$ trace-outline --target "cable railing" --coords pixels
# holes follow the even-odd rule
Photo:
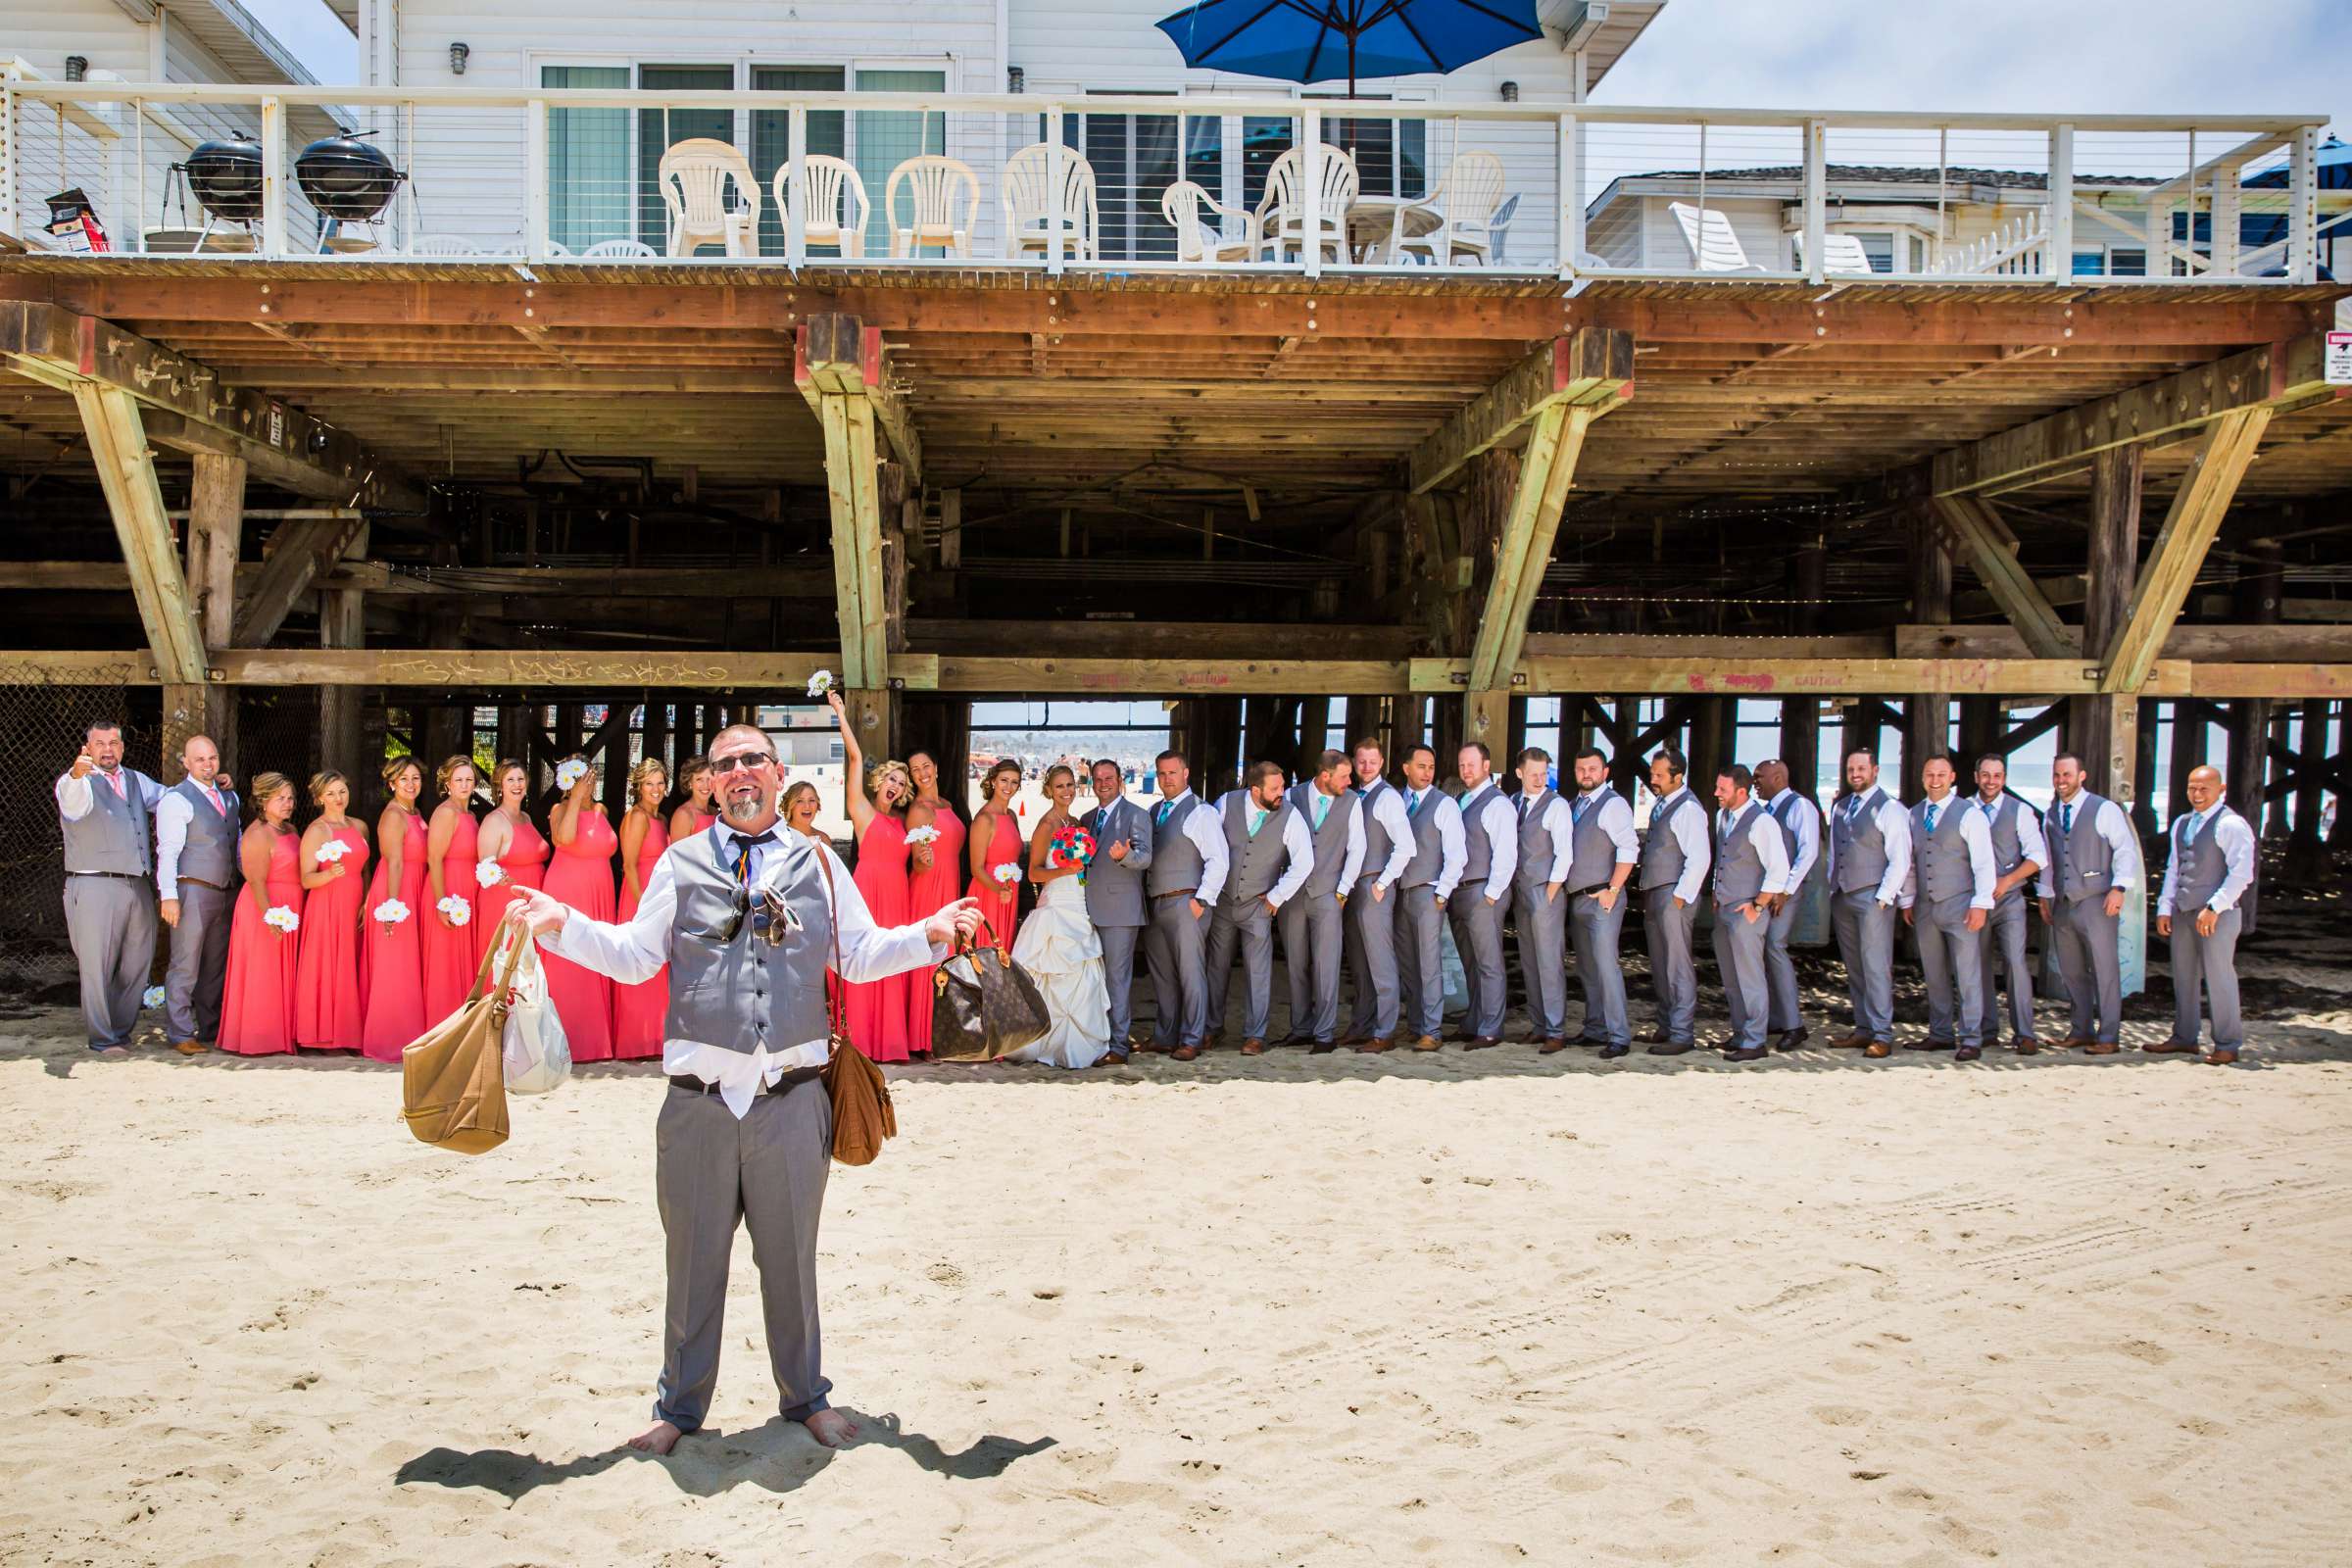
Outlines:
[[[1826,284],[2312,283],[2329,275],[2340,240],[2352,237],[2352,193],[2321,188],[2318,118],[1852,114],[1199,94],[1045,95],[800,90],[789,72],[744,90],[660,90],[602,84],[587,68],[548,68],[552,85],[529,89],[312,87],[42,80],[9,70],[0,149],[0,236],[35,252],[191,255],[362,269],[385,262],[548,266],[1034,270],[1048,273],[1390,274]]]

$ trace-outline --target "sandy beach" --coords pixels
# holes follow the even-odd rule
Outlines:
[[[834,1173],[821,1258],[830,1373],[869,1439],[835,1455],[774,1418],[748,1244],[740,1244],[715,1426],[660,1462],[617,1446],[647,1419],[662,1280],[650,1172],[658,1080],[645,1068],[593,1067],[552,1098],[516,1102],[514,1141],[471,1161],[415,1145],[398,1123],[398,1072],[347,1061],[88,1060],[68,1012],[19,1009],[0,1024],[0,1091],[8,1107],[5,1401],[15,1430],[0,1464],[0,1559],[13,1564],[746,1564],[809,1552],[843,1564],[1593,1562],[2311,1564],[2342,1559],[2352,1516],[2340,1470],[2352,1437],[2352,977],[2343,945],[2273,942],[2247,956],[2257,1066],[2230,1072],[2145,1056],[1861,1060],[1823,1051],[1754,1068],[1505,1049],[1473,1056],[1234,1055],[1074,1075],[960,1065],[897,1071],[903,1136],[874,1167]],[[2128,1039],[2161,1032],[2143,998]]]

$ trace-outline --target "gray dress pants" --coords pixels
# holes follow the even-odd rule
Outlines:
[[[158,920],[153,883],[143,878],[75,873],[67,877],[64,892],[67,929],[77,965],[80,998],[88,1044],[94,1049],[128,1045],[134,1032],[142,999],[152,967]]]
[[[224,986],[226,954],[235,899],[234,893],[182,881],[178,883],[179,920],[172,929],[166,984],[167,1032],[172,1042],[215,1040],[219,1030]]]
[[[1838,946],[1846,970],[1855,1032],[1877,1042],[1892,1043],[1892,971],[1894,911],[1880,905],[1873,887],[1836,893],[1833,904],[1833,917]]]
[[[1624,975],[1619,957],[1622,925],[1633,894],[1621,889],[1612,908],[1602,909],[1596,893],[1577,896],[1570,912],[1578,973],[1585,1006],[1581,1037],[1589,1043],[1630,1046],[1631,1034]]]
[[[1982,985],[1985,932],[1967,929],[1970,895],[1962,894],[1934,905],[1922,899],[1913,908],[1913,928],[1919,950],[1929,1004],[1929,1037],[1931,1044],[1981,1047],[1984,1006]]]
[[[1762,912],[1751,922],[1743,913],[1744,906],[1717,906],[1713,923],[1712,944],[1727,1001],[1734,1047],[1743,1049],[1764,1046],[1769,1015],[1769,993],[1765,954],[1769,939],[1770,915]]]
[[[818,1227],[830,1161],[831,1106],[822,1083],[812,1074],[778,1093],[759,1095],[739,1122],[718,1095],[667,1088],[657,1122],[657,1198],[664,1232],[667,1280],[662,1364],[654,1416],[691,1434],[702,1426],[709,1410],[718,1369],[731,1250],[738,1223],[748,1224],[760,1278],[766,1340],[783,1417],[797,1421],[827,1407],[830,1385],[822,1374],[815,1266]]]
[[[1119,925],[1096,927],[1102,954],[1102,967],[1107,1003],[1108,1037],[1111,1053],[1122,1056],[1128,1053],[1132,1024],[1132,995],[1136,948],[1144,927]]]
[[[1698,907],[1694,902],[1678,910],[1674,906],[1674,885],[1667,884],[1644,891],[1645,938],[1658,1012],[1658,1028],[1669,1043],[1688,1044],[1693,1039],[1696,993],[1692,939]]]
[[[1153,899],[1146,938],[1147,966],[1154,994],[1154,1043],[1169,1051],[1188,1044],[1198,1048],[1206,1037],[1207,998],[1203,952],[1208,911],[1195,917],[1189,895]]]
[[[1464,1019],[1465,1032],[1478,1038],[1500,1038],[1506,1009],[1507,986],[1502,936],[1503,905],[1490,902],[1482,887],[1460,888],[1448,902],[1447,911],[1463,965],[1469,995]]]
[[[1247,1038],[1264,1041],[1270,1026],[1274,914],[1267,910],[1262,900],[1253,899],[1237,907],[1222,901],[1211,913],[1205,948],[1205,1034],[1212,1037],[1222,1029],[1235,949],[1239,946],[1244,967],[1247,992],[1244,1031]]]
[[[1520,966],[1528,1012],[1537,1036],[1544,1039],[1562,1037],[1565,1026],[1566,927],[1570,902],[1563,887],[1558,894],[1547,898],[1548,883],[1516,888],[1514,906]]]
[[[1416,1036],[1436,1037],[1442,1027],[1445,997],[1441,925],[1446,913],[1436,904],[1433,883],[1391,890],[1396,904],[1396,943],[1400,992],[1401,1027]]]
[[[1344,946],[1343,929],[1346,917],[1337,895],[1311,895],[1301,891],[1282,906],[1277,916],[1285,954],[1293,1034],[1310,1035],[1318,1043],[1333,1043],[1336,1038],[1339,1006],[1340,972]]]
[[[2008,1017],[2012,1042],[2032,1042],[2036,1039],[2033,1011],[2033,977],[2028,953],[2028,905],[2023,893],[2015,893],[1996,903],[1984,931],[1982,981],[1982,1044],[1998,1044],[2001,1032],[2000,994],[1996,986],[1996,964],[2006,968],[2008,983]]]
[[[2199,986],[2203,987],[2210,1005],[2215,1046],[2236,1052],[2243,1044],[2243,1031],[2233,955],[2243,920],[2240,909],[2233,907],[2221,913],[2214,933],[2208,937],[2195,933],[2196,909],[2175,914],[2170,941],[2172,971],[2178,1004],[2173,1039],[2193,1045],[2200,1037]]]
[[[1801,890],[1792,893],[1770,917],[1766,935],[1765,957],[1768,999],[1767,1029],[1776,1035],[1802,1027],[1801,995],[1789,949],[1789,940],[1803,901]]]
[[[2055,937],[2061,973],[2071,1007],[2070,1039],[2119,1043],[2122,1000],[2120,969],[2120,917],[2105,914],[2105,893],[2097,892],[2078,901],[2058,900],[2055,905]]]
[[[1352,977],[1354,995],[1349,1033],[1358,1040],[1393,1039],[1398,1026],[1399,989],[1396,950],[1396,912],[1399,890],[1393,888],[1379,900],[1373,897],[1374,880],[1361,880],[1344,912],[1347,965]]]

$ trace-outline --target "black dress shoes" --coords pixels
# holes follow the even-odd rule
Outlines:
[[[1767,1059],[1770,1054],[1766,1047],[1724,1047],[1724,1055],[1726,1060],[1732,1062],[1752,1062]]]
[[[1614,1059],[1630,1054],[1631,1048],[1627,1045],[1610,1044],[1603,1047],[1599,1053],[1600,1059]]]
[[[1650,1046],[1646,1054],[1654,1055],[1667,1056],[1678,1055],[1690,1053],[1694,1049],[1693,1042],[1666,1042]]]
[[[1795,1051],[1809,1039],[1809,1029],[1801,1025],[1785,1032],[1773,1044],[1773,1049],[1784,1052]]]

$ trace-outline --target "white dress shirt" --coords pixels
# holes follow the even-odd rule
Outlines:
[[[2215,829],[2217,847],[2224,853],[2226,867],[2223,883],[2205,906],[2221,913],[2232,908],[2254,879],[2256,847],[2250,826],[2240,814],[2230,810]],[[2169,836],[2171,847],[2158,906],[2159,915],[2175,915],[2178,862],[2183,838],[2180,823],[2186,822],[2186,841],[2193,842],[2201,833],[2207,818],[2227,808],[2226,798],[2208,809],[2178,820]]]
[[[1228,849],[1221,821],[1215,811],[1201,803],[1202,808],[1191,812],[1181,829],[1200,852],[1203,862],[1200,879],[1193,898],[1205,908],[1213,906],[1227,877],[1229,866]],[[1171,810],[1194,794],[1188,789],[1162,803]]]
[[[1887,863],[1886,872],[1874,896],[1876,902],[1890,907],[1898,906],[1912,873],[1913,847],[1909,810],[1889,793],[1882,803],[1875,819],[1883,840]],[[1825,850],[1829,877],[1835,889],[1837,875],[1835,835],[1832,834]],[[1851,808],[1858,797],[1848,797],[1836,808],[1841,811]]]
[[[1351,893],[1358,877],[1367,849],[1363,810],[1359,809],[1349,813],[1341,874],[1336,891],[1343,898]],[[1327,802],[1323,808],[1326,812],[1348,797],[1348,791],[1337,797],[1324,797],[1319,787],[1310,782],[1307,793],[1308,797],[1307,815],[1310,829],[1316,827],[1312,814],[1316,801]]]
[[[1492,778],[1465,797],[1459,808],[1466,822],[1472,821],[1487,835],[1490,845],[1490,867],[1483,895],[1498,905],[1510,901],[1518,855],[1517,817],[1510,802],[1503,797]]]
[[[159,898],[172,901],[177,898],[178,862],[193,816],[193,806],[185,797],[173,791],[164,791],[155,805],[156,861]],[[199,785],[208,795],[218,809],[225,805],[215,786]]]
[[[1971,800],[1953,792],[1937,802],[1931,797],[1927,805],[1936,813],[1939,826],[1942,812],[1960,811],[1959,831],[1970,861],[1973,891],[1970,907],[1990,910],[1994,903],[1992,892],[1997,877],[1988,817],[1983,810],[1971,808]],[[1917,894],[1917,866],[1915,856],[1906,876],[1899,903],[1903,908],[1913,907]]]
[[[1764,875],[1758,891],[1758,897],[1791,891],[1790,865],[1779,823],[1771,819],[1769,811],[1760,808],[1747,826],[1748,839],[1763,862]],[[1728,808],[1719,808],[1715,817],[1715,830],[1719,835],[1726,831],[1737,818]]]
[[[2022,857],[2036,866],[2033,892],[2038,897],[2047,898],[2053,895],[2054,890],[2050,875],[2050,856],[2041,816],[2021,801],[2015,822]],[[1974,798],[1988,823],[2000,805],[2001,796],[1988,803],[1980,795]]]
[[[133,769],[120,766],[112,775],[97,769],[77,780],[69,772],[60,775],[53,788],[62,819],[75,822],[92,810],[94,800],[91,791],[96,782],[104,781],[115,789],[119,798],[127,799],[127,791],[134,787],[151,817],[165,792],[156,780]]]
[[[1635,827],[1632,805],[1624,796],[1605,784],[1582,798],[1598,797],[1598,807],[1587,806],[1586,810],[1598,810],[1597,825],[1610,839],[1615,848],[1615,864],[1632,866],[1639,861],[1640,846]]]
[[[2132,826],[2127,812],[2115,800],[2102,798],[2093,822],[2094,829],[2111,851],[2112,866],[2109,885],[2112,890],[2128,891],[2144,880],[2144,868],[2136,832]],[[2055,816],[2065,810],[2067,803],[2054,799],[2050,813]]]
[[[1573,814],[1566,799],[1555,793],[1545,804],[1539,819],[1539,826],[1549,838],[1551,846],[1551,863],[1547,886],[1557,888],[1563,885],[1573,860]],[[1518,799],[1521,824],[1525,821],[1526,804],[1531,797],[1523,790]]]
[[[1393,786],[1381,790],[1376,800],[1366,797],[1362,789],[1357,791],[1359,798],[1364,798],[1372,818],[1384,827],[1390,838],[1390,853],[1387,860],[1376,875],[1376,886],[1384,892],[1394,885],[1411,859],[1414,850],[1412,824],[1406,813],[1403,793]]]
[[[537,941],[548,951],[629,986],[651,979],[667,961],[677,901],[670,858],[677,852],[710,853],[699,834],[665,852],[645,883],[638,909],[628,922],[599,922],[572,909],[562,926]],[[829,845],[812,846],[831,861],[841,978],[853,982],[876,980],[946,959],[948,948],[928,942],[919,923],[889,929],[878,927],[859,889]],[[721,1098],[738,1120],[745,1116],[758,1093],[789,1071],[823,1066],[829,1054],[825,1034],[772,1052],[762,1043],[749,1053],[683,1039],[664,1039],[662,1057],[665,1074],[695,1076],[718,1087]],[[751,847],[750,884],[760,890],[775,845]],[[720,822],[708,831],[720,835],[731,862],[742,835]],[[774,830],[779,835],[795,831],[779,823]]]
[[[1287,865],[1265,898],[1278,908],[1294,895],[1310,874],[1314,859],[1311,833],[1304,814],[1294,809],[1283,823],[1283,842],[1287,857]],[[1239,800],[1246,826],[1263,826],[1262,819],[1273,811],[1258,805],[1246,789],[1231,791],[1219,801],[1215,815],[1222,844],[1222,819],[1229,805]],[[1218,880],[1220,892],[1224,878],[1221,873]],[[1196,819],[1208,813],[1195,812]],[[1230,858],[1230,845],[1224,846]]]
[[[1781,803],[1793,797],[1799,799],[1802,808],[1791,813],[1790,826],[1796,840],[1795,852],[1788,859],[1788,891],[1792,893],[1801,886],[1822,856],[1822,835],[1820,814],[1810,801],[1802,798],[1791,788],[1771,797],[1765,804],[1768,814],[1779,812]]]
[[[1687,813],[1675,810],[1669,819],[1667,813],[1680,798],[1690,793],[1687,784],[1655,801],[1650,817],[1653,833],[1662,818],[1668,819],[1677,844],[1684,857],[1684,869],[1673,890],[1673,895],[1687,906],[1695,904],[1706,884],[1712,862],[1713,841],[1705,811]]]
[[[1440,870],[1433,886],[1434,896],[1441,901],[1449,898],[1459,882],[1466,864],[1466,843],[1462,814],[1458,804],[1434,785],[1423,791],[1404,790],[1408,818],[1407,836],[1410,841],[1411,821],[1424,809],[1436,811],[1441,853]]]

